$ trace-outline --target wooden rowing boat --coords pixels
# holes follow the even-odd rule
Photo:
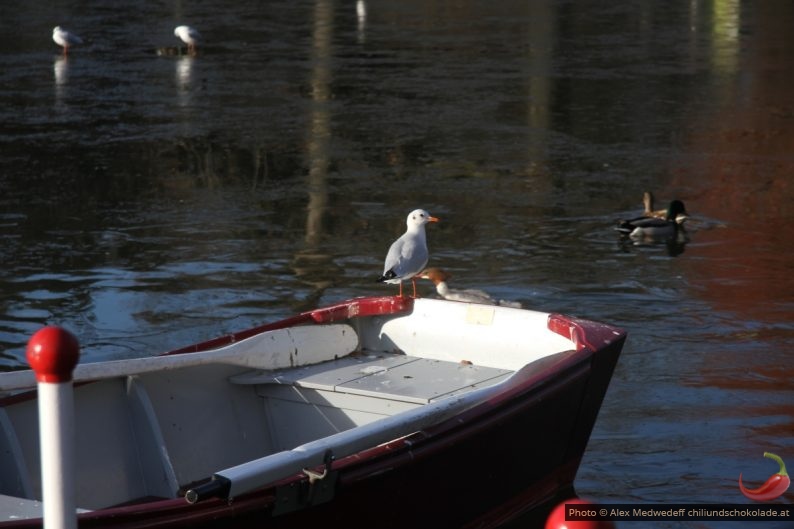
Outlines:
[[[79,527],[147,528],[164,527],[303,527],[342,520],[345,527],[492,527],[532,510],[571,486],[626,335],[622,330],[590,321],[528,310],[426,299],[380,297],[356,299],[154,357],[79,365],[75,371],[76,488]],[[31,371],[0,373],[0,528],[41,526],[41,485],[36,395]]]

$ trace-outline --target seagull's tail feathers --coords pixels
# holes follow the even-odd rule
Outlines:
[[[396,278],[396,274],[393,270],[389,270],[379,277],[376,281],[377,282],[383,283]]]

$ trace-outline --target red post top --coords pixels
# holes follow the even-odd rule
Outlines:
[[[57,383],[71,382],[73,371],[78,362],[79,356],[79,346],[77,338],[72,334],[64,329],[54,326],[49,326],[39,330],[32,336],[27,345],[26,354],[28,362],[35,373],[38,382]]]

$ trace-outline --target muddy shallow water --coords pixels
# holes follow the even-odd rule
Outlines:
[[[0,361],[4,370],[23,366],[26,339],[43,324],[62,324],[79,335],[86,360],[133,357],[154,353],[354,296],[389,293],[396,289],[375,283],[389,243],[402,232],[407,211],[422,206],[443,220],[428,230],[432,264],[452,271],[454,286],[483,289],[534,309],[568,313],[621,326],[630,334],[576,481],[578,494],[607,502],[747,502],[738,490],[738,474],[757,484],[774,471],[760,455],[768,450],[794,462],[794,303],[792,207],[794,200],[794,7],[785,2],[623,2],[613,6],[567,2],[317,2],[132,4],[59,2],[24,3],[0,20]],[[639,212],[645,190],[653,190],[660,204],[679,197],[691,213],[686,238],[677,244],[636,245],[618,241],[614,221]],[[172,28],[180,22],[197,26],[207,41],[196,56],[158,56],[156,49],[177,45]],[[49,37],[54,24],[66,26],[87,41],[64,58]],[[653,527],[734,527],[716,522],[658,522]]]

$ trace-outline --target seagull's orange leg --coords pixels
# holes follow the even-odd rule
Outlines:
[[[399,285],[399,297],[403,297],[403,294],[402,283],[400,280]]]
[[[416,282],[415,277],[412,277],[411,279],[413,287],[413,297],[415,298],[419,297],[417,296],[416,287]]]

